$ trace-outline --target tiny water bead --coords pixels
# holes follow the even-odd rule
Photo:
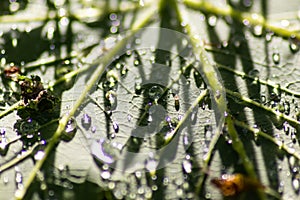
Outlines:
[[[272,55],[272,57],[274,64],[278,65],[280,62],[280,54],[278,52],[274,52]]]
[[[92,120],[90,116],[89,115],[85,113],[81,119],[81,123],[83,127],[87,130],[90,128]]]
[[[67,124],[64,131],[62,133],[61,138],[62,140],[67,142],[71,141],[74,137],[77,131],[77,124],[74,118],[71,118],[67,123]]]
[[[116,133],[120,132],[119,131],[119,126],[117,122],[115,121],[113,121],[112,124],[115,134]]]

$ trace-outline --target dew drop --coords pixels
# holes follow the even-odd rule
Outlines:
[[[91,131],[93,133],[97,132],[96,131],[96,127],[94,126],[92,126]]]
[[[119,131],[119,126],[117,122],[113,121],[112,125],[115,133],[118,133]]]
[[[158,163],[155,159],[151,158],[145,161],[145,168],[153,174],[154,171],[155,173]]]
[[[300,47],[300,42],[296,37],[292,36],[291,38],[290,36],[289,42],[289,46],[290,50],[294,53],[298,52]]]
[[[140,83],[138,82],[136,82],[135,85],[135,93],[138,95],[142,94],[141,93],[142,87]]]
[[[95,158],[101,162],[103,163],[110,164],[114,163],[115,161],[115,156],[116,158],[119,151],[119,150],[110,145],[110,142],[103,139],[99,139],[101,140],[94,140],[91,146],[91,152],[94,157]]]
[[[9,177],[7,176],[3,176],[3,182],[5,185],[8,184],[9,180]]]
[[[156,191],[158,189],[157,185],[152,185],[151,187],[152,191]]]
[[[257,25],[253,27],[253,32],[254,36],[260,37],[261,35],[262,37],[263,31],[263,27],[261,25]]]
[[[179,95],[177,94],[175,94],[174,97],[174,104],[176,111],[179,111],[180,107],[179,99]]]
[[[280,63],[280,54],[277,52],[276,52],[272,54],[272,58],[275,65],[276,63],[276,65]]]
[[[189,160],[183,160],[182,166],[183,166],[184,171],[188,174],[192,172],[192,166]]]
[[[20,171],[16,171],[15,174],[15,181],[17,189],[23,189],[24,185],[23,184],[23,176],[21,172]]]
[[[71,118],[68,122],[66,126],[64,131],[62,133],[61,138],[62,140],[67,142],[72,140],[74,137],[77,131],[77,126],[76,122],[74,118]]]
[[[272,39],[274,34],[273,32],[267,32],[265,36],[265,38],[267,42],[271,42]]]
[[[39,151],[38,150],[34,156],[34,158],[37,162],[37,160],[40,160],[44,157],[45,153],[44,151],[40,150]]]
[[[163,93],[164,92],[162,88],[158,86],[153,86],[149,89],[149,93],[148,94],[151,99],[155,101],[156,101],[160,98]]]
[[[283,129],[286,135],[289,135],[290,129],[289,124],[286,120],[283,124]]]
[[[101,173],[101,177],[104,179],[109,179],[111,177],[111,173],[108,171],[102,171]]]
[[[4,134],[1,134],[0,143],[0,155],[5,155],[7,153],[8,149],[8,143],[7,139]]]
[[[87,130],[90,128],[91,124],[91,117],[87,114],[85,113],[81,119],[81,123],[83,127]]]
[[[300,182],[298,178],[296,178],[292,180],[292,185],[294,190],[298,192],[300,188]]]
[[[212,27],[216,26],[217,22],[217,17],[214,15],[212,15],[208,17],[208,24]]]

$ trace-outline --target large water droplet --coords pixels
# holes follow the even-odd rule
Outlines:
[[[91,124],[91,118],[88,114],[84,114],[81,120],[82,126],[87,130],[90,128]]]
[[[155,101],[156,101],[160,98],[163,93],[164,92],[162,88],[158,86],[152,86],[149,90],[148,94],[151,99]]]
[[[74,137],[77,131],[77,126],[76,122],[74,118],[71,118],[68,122],[66,126],[64,131],[62,132],[61,139],[68,142],[69,141],[71,141]]]
[[[117,157],[119,155],[120,151],[119,149],[113,147],[110,143],[110,141],[107,141],[103,139],[99,139],[101,140],[94,140],[91,146],[91,152],[94,157],[99,161],[103,163],[111,164],[115,162],[115,157]]]
[[[280,54],[278,52],[274,52],[272,55],[272,58],[275,65],[276,63],[276,65],[280,63]]]

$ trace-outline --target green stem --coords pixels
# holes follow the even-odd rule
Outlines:
[[[266,139],[271,142],[277,146],[278,146],[278,149],[280,149],[284,151],[288,154],[294,157],[298,160],[300,160],[300,154],[293,149],[294,148],[289,148],[288,145],[285,144],[281,141],[279,141],[275,139],[270,135],[256,128],[251,127],[244,122],[234,119],[233,120],[234,124],[242,128],[244,128],[251,132],[256,136],[260,136]]]
[[[286,87],[280,87],[280,85],[273,82],[269,80],[265,81],[266,80],[258,79],[260,78],[250,76],[243,72],[241,72],[223,65],[218,65],[216,66],[220,69],[223,69],[229,72],[231,72],[238,76],[252,80],[260,84],[272,87],[272,88],[279,89],[284,92],[287,93],[296,97],[300,97],[300,93],[289,89]]]
[[[18,108],[21,102],[22,101],[19,101],[17,102],[9,107],[9,108],[6,109],[0,113],[0,119],[8,114]]]
[[[251,25],[256,26],[260,26],[267,30],[269,30],[280,36],[285,37],[290,37],[292,36],[298,38],[296,39],[300,39],[300,33],[296,30],[291,30],[273,25],[266,20],[262,15],[254,13],[242,12],[239,11],[234,9],[228,5],[225,5],[221,7],[216,6],[212,4],[207,1],[201,0],[202,1],[190,0],[184,0],[185,5],[193,9],[198,10],[216,15],[223,16],[230,16],[236,20],[242,23],[247,20]]]
[[[227,116],[226,118],[226,122],[228,130],[228,134],[229,134],[232,141],[232,146],[239,156],[246,171],[248,176],[252,179],[255,180],[257,180],[255,169],[245,150],[245,148],[242,142],[239,137],[237,132],[234,126],[233,120],[232,120],[231,116]],[[260,190],[258,190],[260,198],[261,199],[265,200],[266,199],[266,195]]]
[[[15,198],[18,199],[23,199],[28,189],[34,180],[37,174],[57,143],[59,142],[61,135],[65,128],[69,120],[75,113],[87,96],[89,92],[94,85],[102,74],[106,67],[119,52],[127,43],[129,39],[133,37],[139,30],[147,25],[151,20],[154,15],[155,17],[156,10],[156,6],[152,6],[145,14],[143,18],[141,18],[133,24],[128,35],[121,40],[109,51],[99,60],[99,65],[91,76],[80,96],[79,96],[72,109],[70,110],[68,115],[64,115],[59,122],[58,127],[50,141],[46,147],[44,152],[45,152],[44,156],[41,160],[37,161],[24,185],[24,188],[16,191]]]
[[[235,101],[240,104],[245,104],[249,106],[253,106],[260,109],[265,111],[275,116],[279,119],[286,121],[297,130],[300,130],[300,122],[295,119],[280,112],[259,103],[249,98],[243,96],[239,93],[238,92],[234,92],[228,89],[226,89],[226,91],[227,95]]]
[[[203,41],[200,36],[188,22],[189,21],[187,12],[185,10],[181,5],[178,5],[175,0],[174,7],[176,11],[178,19],[181,24],[186,24],[185,29],[187,34],[190,38],[193,50],[196,56],[196,59],[202,63],[201,67],[198,66],[198,71],[200,71],[203,78],[209,88],[213,106],[215,106],[214,111],[215,111],[217,126],[216,131],[212,140],[210,143],[208,152],[203,160],[203,165],[202,167],[205,172],[208,167],[210,161],[213,154],[213,150],[221,134],[224,119],[224,115],[227,109],[227,104],[225,94],[226,94],[218,71],[210,61],[207,55]],[[205,173],[199,179],[196,188],[196,194],[199,194],[205,179]]]

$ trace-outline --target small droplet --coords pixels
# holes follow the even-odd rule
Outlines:
[[[293,188],[296,192],[299,192],[300,186],[300,182],[298,178],[296,178],[292,180],[292,184]]]
[[[296,37],[292,36],[291,38],[290,36],[289,42],[289,46],[291,51],[294,53],[298,52],[300,47],[300,42]]]
[[[18,189],[23,189],[23,176],[21,172],[20,171],[16,171],[15,174],[15,179],[16,185]]]
[[[99,139],[101,140],[94,140],[91,146],[91,152],[94,157],[95,158],[101,162],[108,164],[111,164],[115,162],[115,158],[119,152],[119,150],[110,145],[110,142],[103,139]]]
[[[97,132],[96,131],[96,127],[94,126],[92,126],[91,131],[93,133]]]
[[[253,2],[252,0],[243,0],[242,2],[244,6],[244,7],[248,8],[252,6]]]
[[[91,124],[91,118],[88,114],[84,114],[81,120],[82,126],[87,130],[90,128]]]
[[[275,65],[276,63],[276,65],[280,63],[280,54],[277,52],[276,52],[272,54],[272,58]]]
[[[74,137],[77,131],[77,126],[76,122],[74,118],[71,118],[68,122],[66,126],[64,131],[62,132],[61,139],[68,142],[69,141],[71,141]]]
[[[208,17],[208,24],[212,27],[216,26],[217,22],[217,17],[214,15],[212,15]]]
[[[114,132],[117,133],[119,132],[119,126],[117,122],[113,121],[112,125],[113,123],[113,126]]]
[[[34,159],[37,160],[35,161],[40,160],[44,157],[45,153],[44,151],[41,150],[37,151],[38,152],[34,155]]]
[[[142,87],[140,83],[138,82],[136,82],[135,85],[135,93],[138,95],[142,94],[141,93]]]
[[[286,135],[289,135],[290,127],[289,128],[289,123],[285,121],[283,124],[283,129]]]
[[[261,36],[262,36],[263,32],[263,27],[261,25],[257,25],[253,27],[253,34],[258,37]]]
[[[155,159],[150,158],[149,160],[146,160],[145,167],[152,175],[156,170],[158,163]]]
[[[189,174],[190,173],[192,172],[192,166],[190,162],[191,161],[185,160],[184,159],[182,165],[185,172]]]
[[[104,179],[109,179],[111,175],[112,174],[108,171],[102,171],[101,173],[101,177]]]
[[[162,88],[158,86],[153,86],[149,89],[149,93],[148,94],[151,99],[155,101],[156,101],[160,98],[163,93],[164,92]]]
[[[7,176],[3,176],[3,183],[6,185],[9,181],[9,177]]]
[[[178,94],[175,94],[174,97],[174,104],[176,111],[179,111],[180,107],[179,98]]]
[[[216,90],[215,94],[215,98],[218,99],[220,99],[221,95],[221,94],[220,90]]]

